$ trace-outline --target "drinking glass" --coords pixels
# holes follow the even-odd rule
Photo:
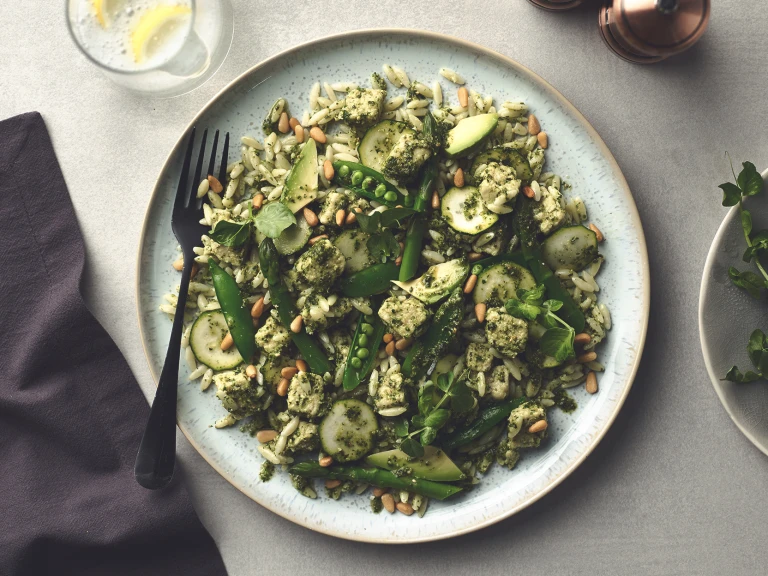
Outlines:
[[[180,95],[197,88],[213,76],[225,59],[232,42],[234,23],[233,10],[229,0],[67,0],[67,26],[75,43],[87,58],[99,67],[105,75],[118,85],[139,93],[166,98]]]

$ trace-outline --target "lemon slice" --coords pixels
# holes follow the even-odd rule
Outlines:
[[[107,8],[108,0],[92,0],[92,4],[95,16],[101,27],[105,29],[109,26],[109,22],[107,18],[107,14],[108,10]]]
[[[152,49],[156,48],[169,35],[174,31],[180,17],[188,16],[192,10],[189,6],[173,5],[158,5],[143,14],[131,34],[131,44],[135,62],[140,64]]]

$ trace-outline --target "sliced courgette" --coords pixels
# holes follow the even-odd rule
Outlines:
[[[476,285],[473,291],[473,299],[476,304],[484,302],[502,306],[508,299],[517,298],[517,289],[529,290],[535,288],[536,282],[532,274],[525,268],[513,262],[501,262],[483,270],[478,277]]]
[[[450,189],[443,197],[441,203],[441,214],[448,224],[454,229],[460,232],[475,235],[487,229],[497,222],[499,216],[487,209],[477,188],[466,186],[461,188],[455,187]]]
[[[496,162],[503,165],[512,167],[516,170],[517,178],[528,182],[533,176],[530,166],[526,158],[517,151],[509,147],[503,146],[499,146],[478,155],[474,160],[470,169],[470,175],[474,177],[477,170],[481,165]]]
[[[226,350],[221,350],[221,342],[229,331],[224,315],[220,310],[213,310],[202,313],[193,324],[190,334],[189,341],[193,352],[198,361],[215,370],[224,370],[231,369],[239,365],[243,360],[235,345]]]
[[[364,402],[353,399],[346,399],[335,402],[320,424],[319,434],[323,452],[333,457],[336,462],[342,463],[360,459],[372,449],[374,441],[374,435],[378,429],[378,421],[371,407]]]
[[[453,128],[447,133],[445,152],[447,156],[451,158],[469,155],[471,153],[481,146],[485,139],[491,135],[495,129],[498,123],[498,116],[495,114],[479,114],[479,115],[468,117],[462,120]]]
[[[296,213],[317,197],[318,185],[317,151],[314,139],[310,138],[303,147],[294,165],[286,178],[285,187],[280,199],[292,212]]]
[[[392,149],[397,143],[404,133],[415,133],[406,123],[387,120],[378,123],[369,129],[362,138],[358,147],[358,153],[362,164],[381,173],[386,160]]]
[[[392,282],[419,300],[427,304],[435,303],[450,294],[455,288],[463,283],[469,272],[469,265],[465,259],[456,259],[431,266],[422,276],[407,282],[402,282],[394,280]]]
[[[356,228],[344,230],[334,241],[334,244],[344,256],[346,260],[344,274],[353,274],[371,266],[377,262],[370,254],[367,248],[367,243],[369,235]]]
[[[418,459],[411,458],[404,452],[398,449],[381,452],[369,455],[365,460],[367,464],[391,471],[398,470],[413,477],[436,481],[457,481],[466,477],[450,458],[441,449],[428,445],[424,450],[424,455]]]
[[[556,231],[543,242],[541,252],[542,258],[547,265],[554,270],[567,268],[577,271],[581,270],[594,260],[598,255],[598,244],[596,235],[592,230],[580,225],[563,227]]]
[[[296,224],[293,224],[283,231],[280,236],[274,239],[275,247],[279,254],[284,255],[288,255],[296,253],[306,245],[313,231],[302,214],[296,217]]]

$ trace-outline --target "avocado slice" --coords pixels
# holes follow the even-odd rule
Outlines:
[[[405,282],[395,280],[391,282],[426,304],[432,304],[447,296],[451,291],[462,283],[467,276],[470,268],[466,260],[459,258],[431,266],[421,277]]]
[[[402,451],[397,449],[372,454],[366,457],[365,462],[370,465],[389,470],[410,469],[410,475],[419,478],[435,481],[456,481],[464,478],[464,474],[442,450],[431,446],[426,446],[424,455],[420,458],[414,460]]]
[[[488,137],[493,133],[498,123],[498,114],[481,114],[465,118],[447,133],[445,154],[451,158],[465,156],[476,150],[483,142]]]
[[[279,200],[295,213],[317,198],[318,184],[317,159],[317,151],[314,139],[309,139],[302,149],[295,164],[286,178],[284,190]]]

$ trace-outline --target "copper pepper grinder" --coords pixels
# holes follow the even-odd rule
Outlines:
[[[631,62],[640,63],[655,63],[688,49],[702,36],[708,24],[710,13],[710,0],[606,0],[599,13],[599,29],[604,40],[610,49],[620,57]]]

